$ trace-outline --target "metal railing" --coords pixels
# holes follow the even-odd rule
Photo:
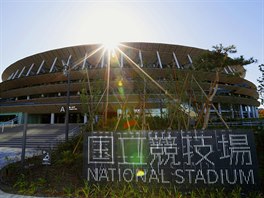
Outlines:
[[[264,126],[264,120],[259,120],[261,121],[257,120],[251,121],[246,121],[240,120],[242,121],[232,121],[226,122],[227,125],[231,127],[234,126]],[[210,126],[221,126],[224,124],[220,122],[213,122],[208,125]]]
[[[69,139],[71,139],[78,135],[80,132],[80,126],[77,126],[69,130],[69,134],[67,135],[69,135]],[[64,142],[65,140],[65,134],[63,134],[59,135],[56,139],[56,142],[61,143],[59,142]]]
[[[16,117],[8,121],[2,122],[0,122],[1,130],[2,134],[4,131],[5,127],[9,127],[13,128],[15,126],[15,122],[18,121],[18,117]]]

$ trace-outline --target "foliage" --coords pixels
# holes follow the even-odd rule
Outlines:
[[[258,114],[259,112],[259,118],[264,118],[264,109],[259,109]],[[263,105],[264,104],[262,100],[261,98],[261,105],[262,104]],[[260,99],[261,97],[260,95]]]
[[[135,197],[170,197],[183,198],[198,197],[213,198],[236,197],[241,197],[242,192],[239,187],[233,189],[215,188],[198,188],[187,191],[184,186],[173,186],[158,184],[149,184],[141,182],[133,183],[125,183],[117,182],[98,184],[90,183],[78,174],[81,174],[83,161],[78,158],[69,166],[64,166],[68,164],[55,163],[50,166],[45,166],[41,165],[41,158],[37,158],[35,157],[33,162],[32,159],[28,159],[27,163],[34,163],[34,166],[21,170],[20,163],[13,164],[12,172],[16,171],[16,175],[8,175],[8,177],[3,177],[4,180],[8,180],[11,187],[9,192],[27,195],[58,197]],[[67,160],[77,140],[75,139],[61,145],[57,150],[52,152],[54,161],[58,161],[64,155]],[[252,197],[263,198],[263,194],[256,192],[252,192],[247,194],[248,197]],[[62,148],[66,149],[64,154],[60,153],[62,152]],[[11,183],[10,178],[14,178]],[[82,148],[83,144],[78,147]]]
[[[24,174],[21,174],[18,178],[18,179],[14,185],[12,186],[17,189],[18,189],[18,192],[22,194],[24,194],[27,190],[28,185],[29,185],[27,180],[26,179]]]
[[[96,104],[100,101],[100,100],[102,93],[103,95],[102,89],[103,91],[103,81],[101,80],[93,80],[93,84],[91,86],[91,83],[89,75],[89,71],[87,68],[85,71],[86,74],[85,77],[82,82],[82,88],[80,92],[80,97],[82,113],[87,115],[89,119],[88,121],[89,125],[86,125],[89,127],[89,131],[93,131],[93,126],[95,122],[95,117],[98,112],[97,105],[93,105]]]
[[[74,138],[69,141],[59,144],[57,148],[52,154],[54,156],[56,156],[54,160],[53,160],[56,165],[72,166],[70,165],[72,165],[81,158],[82,158],[82,144],[79,143],[82,142],[83,138],[83,137],[82,133],[81,135]]]
[[[261,104],[264,105],[264,64],[262,64],[258,66],[261,73],[261,77],[258,77],[260,78],[256,80],[259,82],[258,89],[259,97],[261,101]]]
[[[32,195],[36,194],[37,190],[43,188],[43,186],[45,186],[47,182],[44,178],[38,178],[32,181],[28,181],[25,175],[21,173],[16,182],[13,186],[17,190],[19,194],[23,194]]]
[[[219,82],[220,78],[220,73],[226,68],[224,67],[233,66],[242,66],[250,64],[255,62],[257,61],[253,58],[246,59],[242,56],[234,58],[232,58],[229,56],[237,52],[236,47],[232,45],[225,47],[221,44],[214,46],[212,51],[208,51],[204,53],[199,57],[195,59],[193,63],[195,70],[207,71],[211,72],[215,72],[215,76],[213,80],[211,82],[209,89],[203,92],[207,95],[205,100],[204,103],[203,107],[200,112],[199,119],[199,121],[202,116],[203,118],[203,124],[202,129],[206,129],[208,125],[212,103],[218,89]],[[222,119],[220,115],[219,114],[220,119]]]
[[[82,186],[75,188],[71,186],[65,187],[64,186],[62,194],[59,196],[68,197],[118,197],[122,198],[129,197],[156,197],[165,198],[169,197],[184,198],[216,198],[227,197],[238,198],[242,197],[241,188],[237,187],[230,191],[225,191],[224,188],[220,189],[211,189],[209,190],[205,188],[198,189],[194,189],[190,191],[185,191],[179,190],[174,186],[174,190],[169,187],[161,186],[159,187],[155,186],[151,186],[144,184],[139,183],[135,184],[127,183],[129,184],[117,183],[113,183],[108,185],[88,184],[87,182]],[[256,192],[252,192],[247,194],[248,197],[254,197],[263,198],[263,194]],[[58,192],[49,191],[51,196]],[[25,194],[29,194],[30,190],[28,190],[23,193]]]
[[[225,67],[229,66],[240,65],[242,66],[250,64],[256,62],[256,60],[252,57],[248,59],[246,59],[242,56],[241,56],[234,58],[229,57],[230,55],[235,53],[237,52],[236,47],[232,45],[225,47],[221,44],[214,46],[212,51],[208,51],[202,54],[201,56],[194,60],[193,65],[194,63],[195,70],[210,71],[208,72],[217,71],[222,71]]]
[[[240,187],[236,187],[232,190],[231,195],[231,197],[234,198],[241,198],[241,188]]]
[[[74,194],[74,190],[71,186],[67,186],[63,188],[64,195],[67,197],[72,197]]]
[[[58,160],[57,161],[56,163],[63,165],[69,165],[73,164],[77,157],[77,155],[72,153],[72,151],[66,150],[64,151],[62,151],[61,156],[62,157]]]
[[[89,187],[88,181],[84,181],[84,185],[81,189],[81,192],[85,195],[83,196],[88,198],[91,192],[90,185]]]

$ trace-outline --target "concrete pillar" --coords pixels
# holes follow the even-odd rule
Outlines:
[[[254,106],[252,106],[252,107],[254,111],[254,118],[258,118],[258,108],[257,108]]]
[[[255,107],[256,114],[256,118],[259,118],[258,110],[259,109]]]
[[[251,106],[251,112],[252,118],[256,118],[255,111],[255,107],[253,106]]]
[[[241,104],[240,105],[240,116],[243,120],[244,117],[243,112],[243,108]]]
[[[156,51],[158,61],[160,68],[163,68],[160,56],[158,51]]]
[[[105,67],[104,66],[104,61],[105,57],[104,56],[104,51],[101,58],[101,68]]]
[[[18,118],[18,124],[22,124],[23,122],[23,113],[21,111],[20,114],[19,112],[17,116]]]
[[[143,67],[143,60],[141,50],[139,50],[139,57],[140,63],[140,67]]]
[[[26,75],[27,76],[29,76],[32,69],[34,65],[34,62],[30,67]]]
[[[53,113],[51,113],[50,122],[50,124],[54,124],[55,118],[55,114]]]
[[[173,53],[173,57],[177,66],[178,70],[179,69],[181,68],[179,64],[178,60],[174,52]]]
[[[124,62],[123,54],[121,52],[120,57],[120,67],[123,68]]]
[[[83,60],[82,69],[83,71],[85,68],[85,66],[87,58],[87,53],[85,53],[85,56]]]
[[[218,110],[219,114],[222,114],[221,104],[219,102],[218,104]]]
[[[247,106],[247,110],[248,118],[252,118],[251,117],[250,110],[251,112],[250,106]]]
[[[83,124],[87,123],[88,118],[87,120],[87,114],[85,112],[84,117],[83,123],[85,123]]]
[[[232,103],[230,106],[231,112],[231,117],[234,118],[235,116],[234,115],[234,111]]]

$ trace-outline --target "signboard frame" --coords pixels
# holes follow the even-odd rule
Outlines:
[[[170,130],[168,131],[153,131],[113,132],[93,132],[87,133],[84,139],[84,177],[91,183],[97,183],[120,182],[133,183],[142,182],[148,184],[154,184],[170,186],[176,186],[183,189],[190,189],[194,187],[202,187],[233,188],[238,185],[245,191],[259,190],[259,183],[258,166],[253,132],[248,130],[214,130],[176,131]]]

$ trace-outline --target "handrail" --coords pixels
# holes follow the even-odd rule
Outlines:
[[[230,126],[264,126],[264,121],[229,121],[231,122],[225,122]],[[219,126],[223,124],[220,122],[213,122],[208,124],[210,126]]]
[[[69,130],[69,139],[74,138],[78,133],[79,135],[80,129],[80,127],[78,126],[75,127]],[[56,141],[59,142],[65,141],[65,134],[60,134],[62,135],[57,136]]]
[[[8,126],[12,128],[13,128],[15,124],[14,124],[17,120],[18,122],[18,118],[16,115],[16,117],[10,120],[4,122],[0,122],[1,128],[2,128],[1,132],[3,133],[4,132],[4,128]]]

